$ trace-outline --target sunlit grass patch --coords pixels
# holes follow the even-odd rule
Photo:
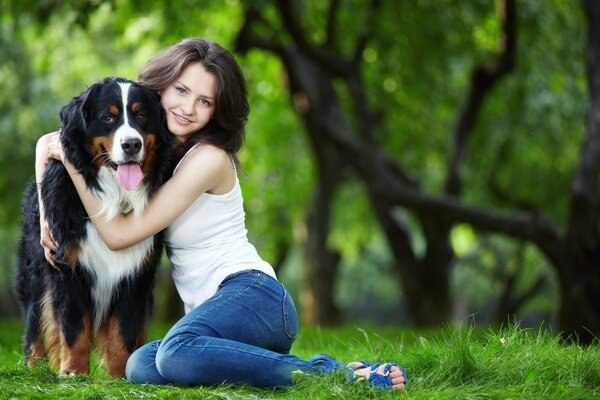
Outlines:
[[[52,399],[59,398],[82,399],[299,399],[405,398],[418,399],[508,398],[529,399],[599,398],[600,394],[600,345],[596,344],[586,347],[563,343],[559,336],[543,330],[525,329],[516,324],[498,329],[479,329],[469,324],[451,325],[439,330],[417,331],[395,327],[377,328],[350,325],[337,328],[303,328],[291,352],[306,359],[320,352],[328,353],[345,362],[360,359],[372,361],[394,361],[406,367],[411,382],[407,390],[393,394],[376,389],[365,383],[347,383],[348,373],[340,370],[333,374],[317,376],[309,374],[295,376],[296,385],[290,388],[278,389],[259,389],[244,387],[223,386],[206,388],[187,388],[171,386],[134,385],[122,380],[108,377],[104,368],[95,356],[90,375],[60,378],[44,362],[30,371],[23,365],[20,353],[21,323],[11,322],[0,333],[0,398],[33,399]],[[153,324],[150,337],[160,337],[169,327],[165,325]]]

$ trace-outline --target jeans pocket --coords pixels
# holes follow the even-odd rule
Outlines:
[[[298,318],[296,309],[293,301],[287,290],[284,289],[283,304],[283,308],[284,328],[286,335],[291,339],[295,339],[298,329]]]

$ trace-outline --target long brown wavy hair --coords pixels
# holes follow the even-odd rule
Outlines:
[[[149,61],[139,74],[138,83],[159,93],[175,82],[187,66],[191,63],[198,62],[209,72],[215,75],[217,86],[217,92],[215,102],[215,111],[212,119],[201,129],[186,141],[184,145],[175,149],[175,157],[178,161],[192,146],[199,142],[209,143],[226,151],[231,155],[238,169],[239,163],[237,153],[243,144],[245,135],[244,128],[249,112],[246,82],[240,67],[231,53],[216,43],[200,38],[186,38],[160,52]]]

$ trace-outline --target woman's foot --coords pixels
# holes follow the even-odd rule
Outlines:
[[[365,380],[372,382],[378,386],[385,387],[390,386],[391,390],[403,389],[408,381],[402,369],[398,365],[387,363],[377,364],[371,365],[362,361],[349,362],[346,366],[352,370],[353,370],[353,376],[355,380]],[[381,377],[386,377],[390,379],[382,378],[386,381],[383,384]],[[378,375],[380,376],[372,376],[372,374]]]

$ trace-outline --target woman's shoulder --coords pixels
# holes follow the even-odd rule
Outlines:
[[[211,144],[205,143],[198,143],[188,151],[188,152],[181,161],[178,170],[186,169],[191,169],[197,171],[200,169],[205,171],[209,170],[214,171],[228,168],[231,164],[231,156],[224,150]]]
[[[189,151],[188,158],[198,161],[203,162],[220,163],[225,162],[229,163],[230,155],[224,150],[212,144],[206,143],[198,143]]]

